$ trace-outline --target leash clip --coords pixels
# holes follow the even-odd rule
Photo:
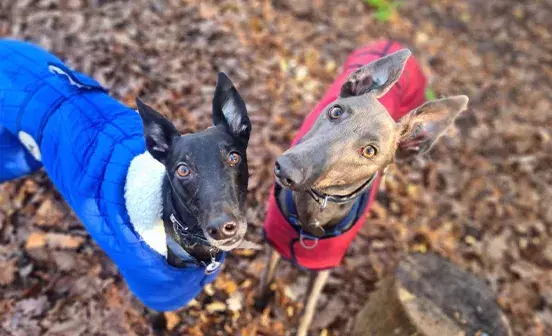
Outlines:
[[[213,252],[213,249],[211,249],[210,252],[211,256],[211,260],[209,264],[206,266],[204,274],[205,273],[206,275],[210,275],[214,273],[218,270],[222,263],[218,261],[216,261],[215,257],[212,252]]]
[[[305,240],[305,236],[303,230],[301,230],[299,240],[302,247],[308,250],[311,250],[315,248],[318,244],[318,242],[319,238],[317,237],[313,240],[313,244],[311,245],[306,244]]]
[[[205,273],[206,275],[210,275],[216,272],[220,266],[221,264],[221,263],[213,259],[212,259],[210,263],[206,266],[204,274]]]

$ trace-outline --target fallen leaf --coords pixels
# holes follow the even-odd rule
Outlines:
[[[20,301],[16,304],[16,309],[25,315],[30,316],[36,316],[40,315],[47,309],[49,305],[47,297],[43,295],[37,298],[24,299]]]
[[[16,260],[17,259],[12,259],[10,260],[0,260],[0,286],[3,286],[11,284],[14,280],[15,278],[16,266],[15,268]]]
[[[79,247],[83,244],[85,240],[83,237],[64,234],[54,233],[46,233],[46,239],[47,245],[52,248],[75,249]]]
[[[42,202],[36,213],[36,219],[35,223],[40,226],[53,226],[57,225],[62,218],[63,218],[64,214],[53,201],[49,198],[48,198]]]
[[[28,249],[40,248],[45,246],[46,244],[46,235],[42,233],[34,232],[28,236],[25,246],[25,249],[30,250]]]
[[[166,326],[167,330],[172,331],[180,321],[179,315],[174,312],[165,312],[164,314],[167,322]]]
[[[60,270],[64,271],[68,271],[74,269],[76,264],[75,257],[74,255],[68,252],[64,251],[53,251],[52,256],[57,266],[58,266]]]
[[[224,276],[226,277],[220,277],[216,279],[215,284],[215,288],[220,290],[224,290],[227,294],[232,294],[238,287],[237,283],[228,277]]]
[[[240,291],[234,291],[229,297],[226,301],[227,306],[229,310],[234,312],[239,311],[243,308],[243,304],[244,294]]]
[[[206,311],[211,314],[218,312],[222,312],[226,310],[227,307],[225,303],[218,301],[214,301],[216,302],[211,303],[206,306]]]

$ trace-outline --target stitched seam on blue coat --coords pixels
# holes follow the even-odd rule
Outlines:
[[[75,93],[68,97],[62,96],[61,96],[57,99],[53,105],[43,117],[39,126],[38,131],[37,140],[37,144],[40,146],[42,142],[43,134],[43,130],[45,127],[50,118],[54,113],[54,112],[58,110],[65,101],[71,98],[77,94],[79,93]]]
[[[104,131],[105,127],[109,124],[113,126],[118,130],[125,136],[135,136],[135,134],[129,135],[125,132],[122,132],[119,127],[115,127],[115,125],[111,120],[107,119],[103,113],[100,113],[100,110],[96,104],[92,106],[96,107],[97,113],[105,120],[104,126],[101,131],[99,129],[97,136],[101,134],[112,140],[113,145],[119,145],[128,151],[129,154],[134,154],[132,150],[125,145],[117,142],[115,137],[110,134]],[[67,100],[66,103],[73,105],[75,112],[79,114],[84,119],[92,123],[92,121],[81,109],[81,107],[76,104],[71,100]],[[98,92],[82,92],[78,95],[85,99],[90,103],[90,101],[87,96],[90,94],[96,93]],[[84,170],[85,163],[76,160],[77,164],[78,164],[80,169]],[[52,89],[63,95],[59,90],[53,86],[49,84]],[[72,152],[73,156],[77,157],[76,156],[75,152]]]
[[[100,177],[100,184],[97,189],[95,197],[96,198],[98,210],[100,214],[103,218],[109,218],[106,211],[103,200],[104,200],[101,196],[101,195],[103,191],[103,178],[105,175],[106,170],[108,165],[106,164],[103,168],[102,173]],[[108,220],[105,220],[106,225],[109,227],[112,232],[120,234],[120,232],[119,231],[115,231],[115,229]],[[109,155],[108,156],[108,161],[110,160],[115,150],[115,146],[111,146]]]
[[[38,89],[43,83],[44,79],[45,79],[49,76],[47,76],[39,78],[36,82],[32,83],[35,85],[29,87],[33,88],[31,89],[25,88],[24,92],[29,92],[25,97],[24,101],[21,104],[17,113],[16,124],[16,130],[18,133],[21,129],[21,122],[22,118],[27,106],[30,101],[39,90]]]

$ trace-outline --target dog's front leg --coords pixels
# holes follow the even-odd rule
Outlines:
[[[306,336],[307,334],[316,310],[316,306],[321,292],[325,285],[329,277],[330,270],[322,270],[324,271],[312,272],[309,283],[309,287],[306,293],[304,309],[300,321],[297,333],[297,336]]]
[[[280,254],[270,247],[266,268],[261,281],[258,295],[255,301],[255,306],[259,309],[263,309],[267,306],[270,295],[270,287],[274,280],[276,272],[277,266],[281,258]]]

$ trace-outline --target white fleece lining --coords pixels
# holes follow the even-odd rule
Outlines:
[[[167,255],[167,249],[166,236],[162,219],[162,191],[163,179],[165,175],[165,166],[155,159],[147,151],[135,157],[131,162],[127,175],[124,194],[127,210],[134,229],[147,244],[155,251],[166,257]]]

